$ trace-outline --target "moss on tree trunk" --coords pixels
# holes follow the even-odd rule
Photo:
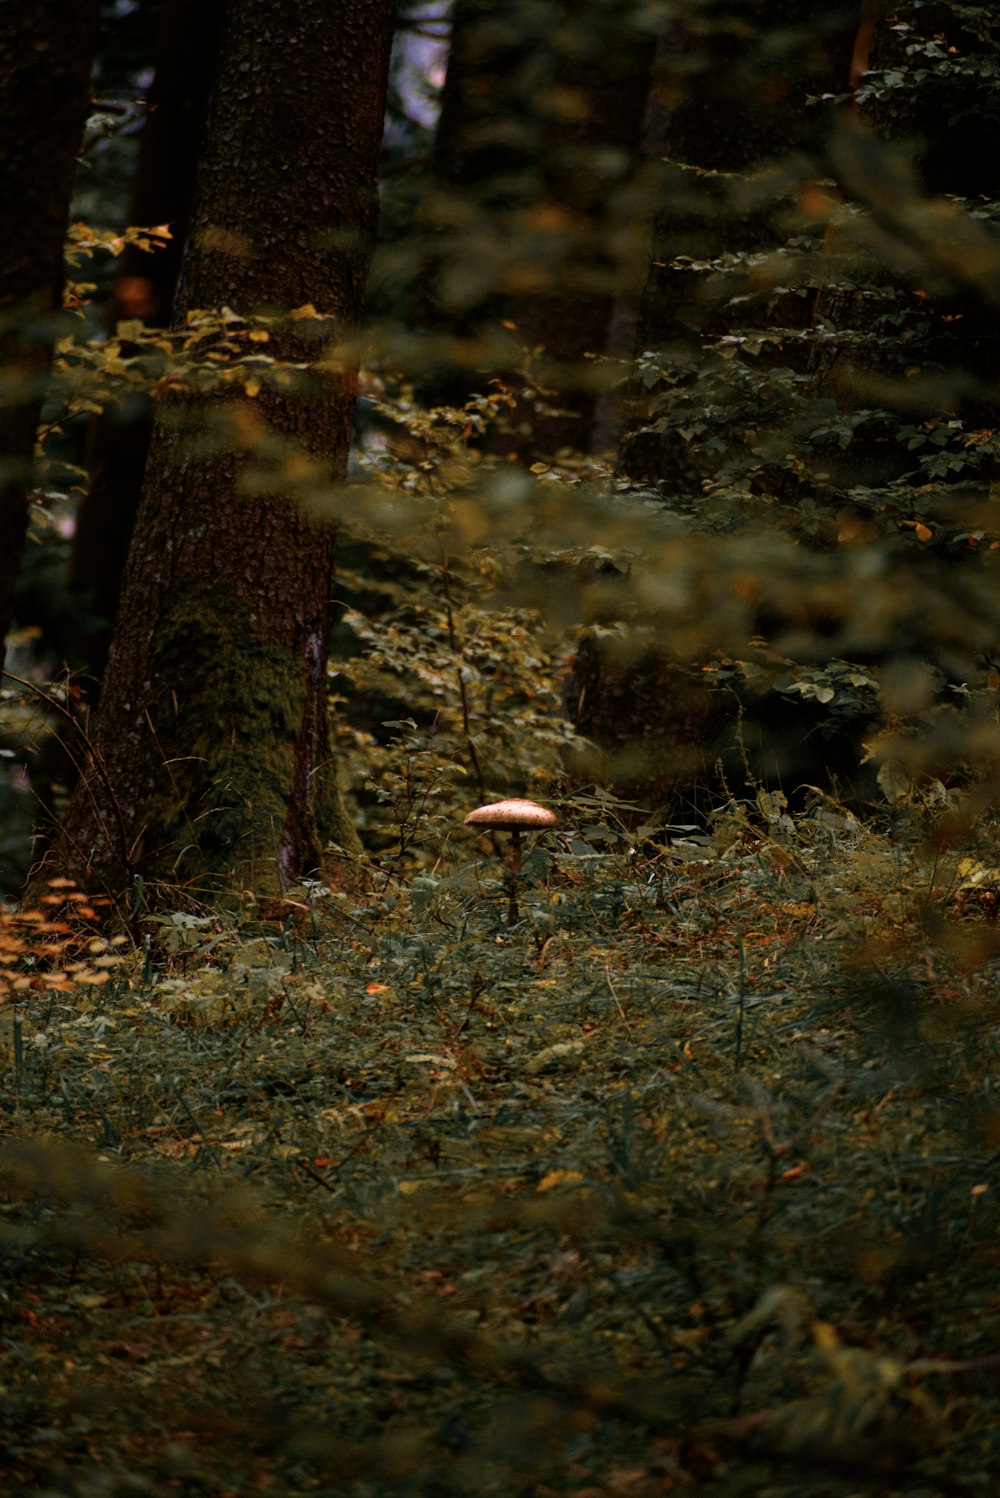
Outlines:
[[[187,397],[172,401],[154,435],[108,668],[93,735],[93,754],[74,796],[56,855],[61,866],[121,889],[131,875],[203,885],[233,884],[267,893],[321,867],[327,845],[356,845],[338,793],[327,718],[327,660],[336,542],[334,530],[309,520],[281,490],[260,493],[246,484],[255,436],[271,434],[307,453],[333,481],[345,473],[354,404],[354,373],[307,374],[296,390],[263,387],[256,400]],[[324,320],[280,324],[267,352],[302,363],[358,326],[377,214],[376,186],[394,10],[393,0],[347,0],[333,9],[320,0],[304,0],[290,17],[280,0],[245,0],[229,8],[189,244],[182,271],[175,320],[194,308],[229,307],[241,314],[315,305]]]

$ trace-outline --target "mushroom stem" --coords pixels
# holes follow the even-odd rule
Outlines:
[[[516,877],[512,876],[511,886],[508,909],[507,922],[508,927],[513,927],[519,922],[519,910],[517,900],[517,884]]]
[[[518,888],[521,869],[521,828],[512,828],[511,862],[511,884],[507,923],[509,927],[516,925],[519,919],[518,898]]]

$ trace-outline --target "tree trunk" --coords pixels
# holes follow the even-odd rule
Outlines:
[[[705,277],[684,267],[685,258],[694,261],[732,251],[753,251],[775,241],[774,225],[733,197],[732,175],[751,172],[768,162],[784,162],[792,151],[816,151],[821,145],[829,114],[806,104],[806,97],[845,89],[858,14],[854,4],[817,8],[812,0],[732,4],[734,0],[710,0],[698,10],[697,26],[679,34],[673,54],[663,57],[668,75],[660,80],[661,91],[674,97],[663,141],[670,160],[657,227],[654,262],[643,293],[636,351],[659,350],[681,372],[698,359],[705,337],[728,332],[735,314],[726,298],[713,302],[705,295]],[[698,455],[686,442],[641,430],[650,413],[645,393],[639,388],[631,423],[620,452],[620,468],[631,478],[685,490],[696,489],[705,473]],[[789,325],[806,326],[813,310],[808,295],[784,298],[779,318]]]
[[[552,59],[551,34],[558,15],[558,0],[513,0],[501,10],[492,0],[454,0],[446,75],[430,168],[431,184],[419,216],[428,254],[416,286],[416,317],[426,323],[473,331],[503,305],[505,257],[496,253],[500,244],[517,252],[511,234],[514,217],[537,201],[538,163],[543,127],[542,99],[550,82]]]
[[[74,169],[88,109],[88,86],[98,24],[98,0],[38,0],[30,6],[10,4],[0,10],[0,372],[3,382],[0,392],[0,667],[12,615],[14,591],[28,525],[32,461],[38,418],[62,301],[62,259]]]
[[[115,285],[107,313],[108,332],[113,336],[118,321],[136,319],[155,327],[169,326],[191,215],[197,167],[203,141],[210,91],[215,73],[222,12],[221,0],[169,0],[161,19],[154,78],[149,92],[128,216],[129,225],[147,227],[169,223],[173,237],[153,255],[129,244],[117,263]],[[122,407],[106,411],[92,422],[87,459],[90,483],[77,511],[66,582],[81,614],[73,666],[80,671],[85,694],[94,701],[104,669],[154,424],[151,400],[135,393]]]
[[[543,130],[542,100],[551,80],[553,34],[560,0],[508,0],[502,8],[492,0],[454,0],[445,80],[427,178],[414,218],[413,254],[417,262],[410,307],[410,323],[432,336],[428,347],[440,346],[418,389],[423,403],[460,405],[485,384],[484,367],[497,368],[497,341],[513,350],[513,341],[500,330],[523,248],[516,226],[538,200],[538,172]]]
[[[511,430],[501,447],[527,462],[554,458],[561,451],[590,452],[602,369],[588,357],[607,353],[616,298],[638,294],[649,255],[653,183],[641,180],[643,132],[655,39],[647,14],[645,26],[633,0],[572,0],[562,6],[560,34],[542,137],[540,199],[535,209],[539,222],[550,225],[538,285],[514,296],[509,315],[526,345],[541,355],[544,384],[556,388],[554,399],[522,398],[509,423]]]
[[[659,54],[655,88],[668,102],[660,128],[667,165],[652,266],[642,297],[636,352],[654,351],[670,370],[668,394],[695,382],[705,363],[704,343],[733,329],[742,313],[728,296],[706,292],[706,276],[688,265],[780,242],[783,232],[736,187],[739,180],[769,162],[785,162],[790,151],[818,152],[826,122],[821,110],[806,108],[806,96],[845,89],[857,16],[853,7],[819,8],[810,0],[734,4],[732,0],[707,0]],[[717,691],[699,666],[672,658],[668,645],[636,645],[637,662],[615,656],[615,641],[596,631],[582,635],[567,691],[573,725],[608,756],[610,776],[626,795],[641,795],[644,781],[652,795],[668,801],[670,789],[687,793],[696,779],[707,785],[714,761],[731,759],[737,736],[756,733],[756,724],[737,725],[739,704],[733,690]],[[636,379],[630,425],[618,454],[621,471],[634,481],[661,484],[664,492],[697,495],[717,456],[670,428],[657,430],[657,389],[651,396]],[[776,298],[776,325],[807,326],[813,308],[810,293],[793,291]],[[772,757],[770,742],[761,741],[762,757]]]
[[[424,387],[424,400],[459,404],[483,383],[483,366],[496,368],[505,325],[515,334],[504,354],[517,360],[519,343],[538,351],[541,380],[556,393],[546,400],[525,389],[511,420],[490,435],[497,450],[527,462],[565,450],[589,451],[600,372],[585,356],[606,351],[615,298],[633,278],[638,292],[647,257],[645,225],[653,213],[635,193],[650,63],[658,20],[636,0],[512,0],[502,8],[490,0],[457,0],[429,184],[420,206],[423,260],[414,295],[414,320],[430,330],[454,335],[455,365]]]
[[[119,890],[130,875],[212,886],[231,883],[271,892],[321,867],[325,845],[355,841],[339,798],[327,717],[328,629],[335,554],[334,530],[310,521],[287,496],[246,490],[250,446],[265,430],[317,459],[331,479],[344,476],[350,440],[355,379],[309,372],[300,391],[264,387],[256,401],[183,400],[156,427],[93,739],[93,754],[72,802],[56,856],[83,877],[98,876]],[[283,321],[267,351],[281,358],[305,361],[358,326],[377,215],[376,185],[395,6],[392,0],[302,0],[292,23],[281,0],[233,0],[228,9],[193,223],[178,295],[177,322],[191,309],[226,306],[241,314],[288,311],[312,302],[325,321]],[[232,440],[218,440],[227,421]]]

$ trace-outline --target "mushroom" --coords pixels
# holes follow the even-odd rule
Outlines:
[[[512,839],[511,862],[512,880],[508,924],[513,926],[518,919],[517,886],[521,868],[521,833],[533,830],[539,831],[559,825],[556,814],[544,806],[526,799],[513,798],[479,807],[464,818],[465,824],[485,830],[510,832]]]

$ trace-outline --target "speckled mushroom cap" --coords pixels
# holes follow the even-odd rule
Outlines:
[[[539,804],[526,799],[513,798],[479,807],[464,818],[465,824],[498,830],[515,831],[549,828],[558,825],[558,818],[555,813]]]

